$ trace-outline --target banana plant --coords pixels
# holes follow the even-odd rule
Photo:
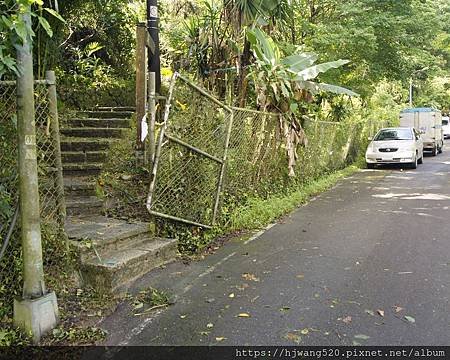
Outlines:
[[[317,64],[314,63],[318,60],[317,54],[301,52],[287,56],[283,56],[279,48],[270,36],[266,35],[262,30],[255,28],[247,32],[247,38],[251,44],[251,48],[256,59],[256,63],[252,73],[260,98],[264,98],[268,100],[263,107],[270,105],[277,107],[281,103],[286,102],[290,104],[290,109],[295,108],[295,100],[298,99],[298,92],[304,91],[313,95],[322,91],[353,96],[358,96],[355,92],[340,86],[323,83],[315,81],[319,74],[324,73],[334,68],[338,68],[348,63],[349,60],[340,60]]]
[[[284,135],[288,160],[289,176],[295,176],[294,168],[298,159],[296,150],[299,145],[307,146],[307,138],[300,122],[295,118],[295,113],[298,108],[297,102],[322,91],[353,96],[358,96],[353,91],[336,85],[322,83],[315,81],[320,74],[347,64],[349,60],[340,60],[318,64],[315,64],[318,58],[316,54],[301,52],[285,56],[272,38],[259,29],[255,28],[247,32],[247,38],[250,43],[256,62],[250,74],[254,80],[258,103],[264,111],[269,108],[284,114],[284,121],[280,122],[281,131]]]

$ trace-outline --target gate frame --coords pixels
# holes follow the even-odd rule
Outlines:
[[[165,108],[163,121],[157,143],[154,161],[151,173],[151,180],[146,205],[148,212],[152,215],[208,229],[210,229],[215,225],[219,208],[220,199],[223,186],[226,165],[233,121],[234,112],[232,107],[227,106],[211,95],[203,89],[194,84],[188,79],[177,72],[173,73],[171,80]],[[156,184],[158,167],[164,138],[168,140],[184,147],[200,155],[208,158],[220,164],[220,172],[217,184],[212,217],[211,225],[204,224],[174,216],[154,211],[150,208],[153,204],[153,197]],[[167,130],[173,93],[177,78],[179,79],[222,108],[230,114],[227,128],[223,154],[222,159],[216,157],[171,135],[166,133]]]

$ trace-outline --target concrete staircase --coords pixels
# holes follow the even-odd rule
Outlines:
[[[173,259],[176,254],[176,240],[154,238],[147,223],[132,223],[103,216],[103,201],[96,196],[96,177],[100,174],[110,146],[126,134],[131,125],[132,108],[104,108],[78,113],[76,118],[68,120],[61,129],[61,146],[65,187],[67,215],[66,232],[71,242],[80,249],[82,274],[84,282],[104,291],[113,291],[118,289],[152,269]]]

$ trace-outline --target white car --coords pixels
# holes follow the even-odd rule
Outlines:
[[[421,134],[415,129],[410,127],[405,127],[403,128],[386,128],[379,130],[379,131],[371,141],[367,149],[365,157],[366,159],[367,168],[373,168],[377,165],[382,164],[407,164],[413,169],[417,168],[417,164],[421,164],[423,161],[423,142],[421,138]]]
[[[442,127],[444,139],[446,139],[450,138],[450,129],[449,118],[448,116],[444,116],[443,118],[442,116]]]

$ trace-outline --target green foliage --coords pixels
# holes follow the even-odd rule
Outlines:
[[[26,335],[21,331],[11,326],[7,327],[0,327],[0,347],[23,346],[27,346],[31,345],[32,341],[31,335],[29,336]]]
[[[46,18],[42,16],[43,10],[49,15],[58,20],[64,22],[63,18],[55,11],[49,8],[43,7],[44,3],[43,0],[5,0],[0,5],[0,11],[1,15],[0,20],[0,78],[9,73],[13,73],[18,75],[19,71],[15,58],[15,47],[22,44],[26,41],[31,42],[35,34],[32,23],[26,21],[25,16],[29,14],[33,18],[37,19],[37,23],[45,32],[50,39],[54,34],[49,23]],[[29,12],[30,8],[36,10]]]
[[[169,305],[170,302],[169,295],[165,292],[161,290],[150,287],[149,288],[141,290],[134,300],[134,304],[144,303],[151,307],[158,306]]]
[[[338,180],[350,175],[358,169],[356,166],[351,166],[339,171],[322,177],[315,181],[310,182],[300,186],[300,188],[284,196],[274,196],[266,199],[256,198],[251,199],[244,205],[236,207],[230,216],[230,230],[256,229],[261,228],[293,210],[306,202],[312,197],[332,187]]]
[[[280,99],[290,104],[290,109],[297,109],[294,105],[295,99],[295,93],[302,90],[315,94],[321,91],[327,91],[339,94],[344,94],[353,96],[358,95],[347,89],[332,85],[310,81],[317,78],[320,73],[324,73],[331,69],[341,67],[349,62],[346,60],[341,60],[314,65],[317,58],[316,54],[306,53],[296,53],[283,57],[280,49],[274,41],[262,31],[258,29],[254,29],[247,32],[247,37],[250,43],[256,59],[256,66],[252,73],[256,88],[260,90],[258,94],[262,107],[266,108],[271,104],[280,110]]]
[[[69,345],[73,344],[80,345],[91,345],[101,341],[105,339],[107,333],[102,329],[95,327],[76,327],[65,328],[60,326],[52,330],[51,336],[46,342],[46,346],[53,345],[58,345],[60,346],[64,344]]]

